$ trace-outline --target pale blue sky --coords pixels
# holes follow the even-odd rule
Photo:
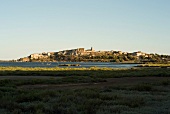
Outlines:
[[[149,53],[170,54],[170,0],[0,0],[0,59],[16,59],[22,57],[27,56],[32,53],[36,53],[56,51],[81,47],[89,48],[93,46],[95,50],[119,50],[131,52],[140,50],[141,51]]]

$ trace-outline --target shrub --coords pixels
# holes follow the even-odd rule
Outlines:
[[[144,91],[151,91],[152,90],[152,86],[148,84],[139,84],[137,85],[136,85],[130,88],[131,90]]]
[[[142,97],[136,96],[131,96],[129,97],[123,97],[123,98],[118,100],[117,104],[119,105],[123,105],[128,106],[131,108],[134,108],[139,107],[145,104],[144,99]]]
[[[160,83],[164,86],[166,86],[170,85],[170,80],[165,80]]]

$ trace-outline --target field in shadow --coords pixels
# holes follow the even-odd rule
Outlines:
[[[0,102],[0,113],[3,114],[31,114],[81,114],[130,114],[166,114],[170,113],[169,107],[170,105],[170,73],[169,69],[156,68],[152,69],[140,69],[112,69],[106,70],[99,69],[87,70],[69,70],[51,70],[47,69],[38,71],[34,69],[35,70],[27,71],[22,69],[18,70],[0,70]]]

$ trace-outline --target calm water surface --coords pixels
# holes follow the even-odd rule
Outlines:
[[[69,67],[77,68],[85,67],[85,68],[97,66],[95,67],[103,67],[118,68],[129,68],[139,65],[137,64],[119,64],[115,63],[103,62],[0,62],[0,66],[6,67],[10,66],[25,67],[67,67],[69,66],[59,66],[59,64],[79,64],[81,65],[77,67],[75,66],[71,66]]]

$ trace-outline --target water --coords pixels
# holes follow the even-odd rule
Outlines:
[[[129,68],[139,65],[137,64],[119,64],[115,63],[103,62],[0,62],[0,66],[7,67],[11,66],[16,67],[69,67],[67,66],[59,66],[59,64],[78,64],[81,66],[68,66],[73,68],[77,68],[86,67],[84,68],[95,67],[93,66],[98,67],[102,67],[117,68]]]

